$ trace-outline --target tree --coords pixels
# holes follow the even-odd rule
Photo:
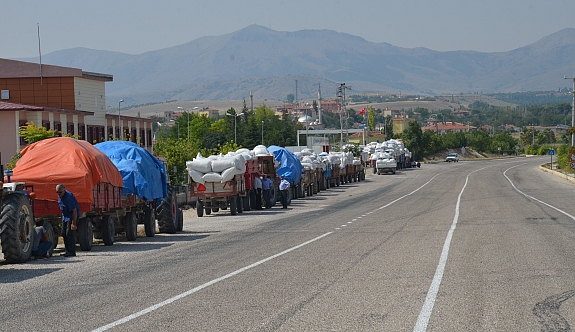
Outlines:
[[[393,138],[393,134],[394,136],[393,129],[393,124],[391,115],[388,115],[385,119],[385,124],[384,131],[386,140],[394,139]]]
[[[425,146],[425,142],[423,133],[420,125],[417,121],[413,120],[408,123],[408,127],[401,134],[401,138],[402,138],[406,148],[412,152],[413,160],[421,160],[424,156]]]
[[[556,138],[554,132],[549,129],[545,129],[544,131],[539,133],[537,136],[537,143],[538,145],[551,144],[556,143]]]
[[[56,137],[57,132],[54,130],[48,130],[42,126],[39,127],[34,124],[34,122],[27,122],[25,126],[21,126],[19,129],[20,136],[22,136],[27,143],[33,143],[45,139],[49,138]]]
[[[375,119],[375,112],[372,105],[370,105],[368,111],[368,127],[370,131],[374,131],[376,122]]]

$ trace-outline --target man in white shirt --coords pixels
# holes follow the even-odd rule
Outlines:
[[[255,205],[256,210],[262,210],[262,181],[259,173],[257,173],[254,179],[255,198],[255,202],[256,206]]]
[[[287,205],[288,201],[287,196],[289,193],[290,183],[284,178],[286,177],[282,175],[281,177],[281,181],[279,187],[281,198],[282,207],[283,209],[287,209]]]

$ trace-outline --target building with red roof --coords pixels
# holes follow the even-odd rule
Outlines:
[[[27,144],[19,135],[19,128],[30,122],[47,129],[56,130],[60,136],[74,135],[91,143],[96,143],[113,139],[125,139],[139,144],[152,152],[152,120],[136,117],[120,116],[121,101],[118,106],[118,114],[106,114],[105,83],[113,81],[113,75],[82,71],[82,69],[19,61],[0,58],[0,130],[3,140],[0,163],[4,164]]]

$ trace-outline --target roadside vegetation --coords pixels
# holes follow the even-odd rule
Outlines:
[[[402,109],[402,113],[412,119],[402,133],[394,133],[390,115],[384,118],[382,110],[367,106],[364,113],[349,107],[342,116],[329,112],[322,112],[323,123],[326,129],[357,128],[364,124],[372,132],[379,128],[385,139],[401,139],[412,153],[414,161],[422,161],[449,152],[459,152],[463,146],[482,156],[491,157],[514,155],[546,155],[550,149],[555,149],[555,160],[561,169],[571,172],[569,158],[574,151],[570,144],[571,130],[558,137],[549,129],[538,131],[538,127],[565,124],[571,120],[571,105],[565,102],[555,103],[533,104],[515,108],[494,106],[478,101],[460,109],[470,111],[468,116],[458,117],[453,114],[451,109],[432,111],[424,108]],[[258,144],[285,146],[297,145],[297,130],[307,129],[286,111],[277,116],[274,110],[264,105],[251,111],[244,102],[242,110],[229,109],[219,119],[185,112],[180,116],[169,121],[163,117],[151,116],[155,121],[153,128],[155,139],[154,154],[167,158],[170,178],[174,185],[186,182],[186,161],[192,160],[199,154],[204,156],[222,154],[242,148],[252,149]],[[441,135],[432,130],[422,131],[422,127],[430,117],[446,122],[453,121],[467,124],[479,128],[488,124],[488,129],[469,132],[451,132]],[[57,132],[29,123],[20,128],[20,133],[26,142],[31,143],[44,139],[57,136]],[[504,94],[510,100],[534,101],[539,94]],[[398,98],[393,96],[378,96],[367,100],[374,101]],[[16,154],[6,168],[13,168],[20,156]],[[330,138],[335,149],[339,144],[339,134]],[[356,155],[360,154],[361,148],[348,148]],[[546,101],[553,100],[553,95],[545,95]],[[361,97],[353,96],[351,100],[364,101]],[[313,102],[313,107],[317,109],[317,103]]]

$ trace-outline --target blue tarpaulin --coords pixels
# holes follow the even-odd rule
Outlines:
[[[287,149],[273,145],[267,148],[267,150],[273,153],[276,161],[280,162],[280,166],[279,166],[276,171],[279,177],[284,176],[291,184],[295,184],[301,179],[302,173],[303,168],[300,161],[296,155]]]
[[[123,181],[122,195],[133,194],[142,200],[149,201],[156,199],[161,199],[168,196],[166,173],[162,163],[148,151],[134,143],[120,140],[99,143],[94,146],[107,155],[116,166],[122,175]]]

